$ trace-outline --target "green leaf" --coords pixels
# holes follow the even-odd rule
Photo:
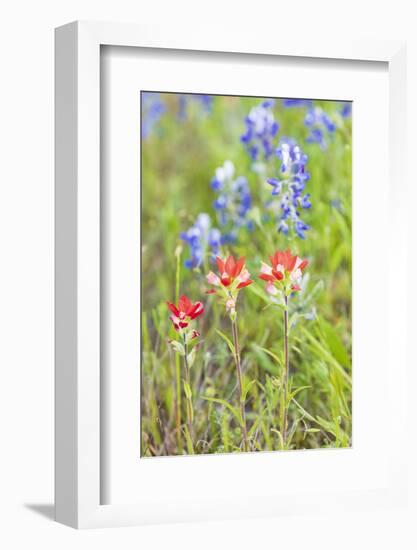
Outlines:
[[[244,385],[246,386],[243,388],[242,402],[245,403],[246,399],[248,393],[252,387],[256,382],[256,379]]]
[[[297,394],[301,391],[305,389],[308,389],[312,387],[310,386],[302,386],[298,388],[290,393],[289,392],[288,399],[288,403],[290,403]]]
[[[267,354],[256,344],[252,343],[250,347],[251,347],[257,363],[261,368],[265,370],[269,373],[273,375],[277,375],[277,370],[275,365],[269,358]]]
[[[275,354],[266,348],[259,346],[256,344],[253,345],[257,347],[257,348],[274,359],[278,364],[280,366],[282,366],[282,362],[280,358]]]
[[[272,306],[270,298],[266,295],[265,291],[261,289],[258,285],[254,284],[252,284],[247,287],[247,289],[258,297],[267,304]]]
[[[280,309],[281,311],[285,311],[285,307],[283,304],[272,302],[271,302],[262,308],[262,311],[264,311],[270,307],[274,307]]]
[[[329,421],[319,416],[317,416],[317,423],[323,427],[328,431],[334,434],[335,436],[339,428],[339,423],[336,421]]]
[[[251,209],[250,214],[252,219],[259,228],[261,228],[263,227],[260,210],[259,207],[255,206]]]
[[[303,421],[303,417],[299,418],[298,418],[294,421],[292,426],[288,434],[286,443],[286,447],[289,448],[291,444],[293,438],[296,432],[298,424],[302,421]]]
[[[176,340],[171,340],[169,343],[175,352],[180,354],[181,356],[185,356],[185,352],[183,344]]]
[[[235,355],[235,348],[233,344],[229,338],[222,332],[220,330],[216,329],[216,331],[221,338],[226,342],[233,355]]]
[[[322,319],[320,319],[319,324],[325,338],[328,346],[337,361],[343,366],[349,369],[351,364],[349,355],[338,335],[334,328],[328,323]]]
[[[343,376],[348,383],[351,384],[351,377],[326,348],[313,336],[304,328],[301,328],[304,335],[309,341],[311,345],[312,350],[314,350],[317,355],[326,361],[331,363]]]
[[[183,380],[183,382],[184,392],[188,400],[191,400],[192,396],[192,393],[191,388],[187,381],[185,380]]]
[[[221,414],[220,419],[221,433],[221,437],[224,448],[224,452],[229,452],[231,444],[230,437],[228,421],[229,416],[225,414]]]
[[[320,417],[315,418],[311,415],[294,399],[293,400],[293,401],[303,414],[305,418],[317,424],[323,428],[327,433],[331,433],[333,436],[337,437],[332,423],[323,419]]]
[[[262,419],[266,411],[266,408],[265,408],[260,415],[257,416],[253,424],[249,430],[248,432],[248,436],[251,437],[254,433]]]
[[[274,428],[271,428],[271,432],[276,433],[279,437],[280,445],[280,449],[283,450],[285,446],[284,443],[283,438],[280,431]]]
[[[293,401],[299,409],[303,414],[303,416],[309,420],[319,424],[314,417],[310,414],[293,398]]]
[[[190,369],[193,365],[195,360],[196,354],[196,348],[193,348],[190,353],[189,353],[187,357],[188,366]]]
[[[208,401],[220,404],[226,407],[234,416],[240,425],[244,424],[243,423],[243,419],[241,417],[240,411],[235,408],[226,401],[222,399],[218,398],[214,398],[206,396],[202,396],[202,398]]]
[[[187,426],[185,424],[184,428],[184,432],[186,441],[187,449],[188,454],[193,455],[194,455],[194,448],[191,436]]]
[[[347,220],[345,218],[337,209],[332,209],[332,213],[336,220],[338,224],[343,237],[343,242],[349,244],[350,244],[351,240],[351,229],[350,222]]]

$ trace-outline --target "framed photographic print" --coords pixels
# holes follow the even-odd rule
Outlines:
[[[56,519],[75,527],[262,516],[342,507],[397,506],[404,500],[402,409],[397,403],[405,385],[406,363],[403,326],[405,295],[391,275],[405,260],[404,227],[399,206],[403,196],[402,173],[404,45],[386,42],[319,44],[263,39],[248,43],[242,33],[215,39],[203,30],[186,38],[134,26],[98,23],[73,23],[56,30]],[[386,446],[387,434],[395,432],[395,444]]]

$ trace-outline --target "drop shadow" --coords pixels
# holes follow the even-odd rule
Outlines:
[[[24,506],[28,509],[38,514],[51,521],[55,521],[55,508],[53,504],[39,504],[25,503]]]

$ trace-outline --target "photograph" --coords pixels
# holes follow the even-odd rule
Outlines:
[[[140,424],[141,442],[138,457],[147,457],[352,448],[352,101],[311,98],[258,97],[142,90],[138,96],[140,104],[140,145],[138,153],[140,168],[140,263],[141,305]]]

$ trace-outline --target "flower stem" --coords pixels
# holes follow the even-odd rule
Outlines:
[[[187,424],[189,432],[191,439],[193,439],[193,410],[192,397],[186,394],[187,406]],[[185,356],[184,354],[185,375],[185,379],[189,389],[191,392],[190,375],[190,371],[188,361],[188,347],[185,335],[184,336],[184,348]]]
[[[233,341],[235,353],[235,359],[237,374],[239,389],[239,399],[242,422],[243,439],[244,445],[244,450],[247,451],[249,450],[246,420],[245,405],[244,401],[243,388],[242,371],[241,367],[239,346],[237,324],[236,319],[232,320],[232,325]]]
[[[286,442],[288,423],[288,406],[287,401],[288,389],[289,367],[289,343],[288,320],[288,298],[289,297],[285,296],[284,325],[284,360],[285,364],[284,377],[284,413],[283,424],[281,427],[282,436],[284,447]]]
[[[175,402],[176,408],[175,414],[176,418],[176,423],[177,441],[179,446],[181,446],[180,428],[181,424],[181,377],[180,358],[178,354],[175,354],[175,371],[176,385],[175,383],[176,389],[176,398]]]

